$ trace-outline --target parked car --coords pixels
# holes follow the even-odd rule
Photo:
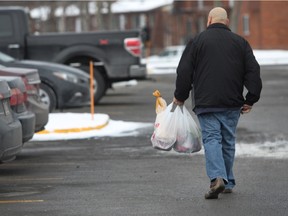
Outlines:
[[[27,110],[25,103],[27,102],[27,93],[25,85],[23,81],[20,77],[12,77],[0,76],[1,81],[2,80],[6,80],[11,90],[10,104],[12,111],[13,117],[14,117],[19,120],[22,126],[22,142],[24,143],[30,140],[33,136],[35,132],[35,114],[32,112]]]
[[[83,71],[79,69],[64,65],[55,63],[43,62],[44,61],[23,60],[19,61],[1,52],[0,53],[0,64],[9,67],[32,68],[38,70],[41,81],[39,93],[42,101],[49,106],[49,111],[52,112],[55,108],[61,109],[65,108],[74,107],[86,106],[90,104],[90,90],[89,86],[90,78],[88,74]]]
[[[24,81],[27,93],[27,101],[25,104],[28,110],[33,112],[34,113],[36,117],[35,126],[35,132],[37,132],[43,130],[48,122],[49,112],[49,107],[41,101],[41,99],[39,95],[39,86],[41,82],[37,69],[10,68],[6,67],[0,67],[0,76],[20,76],[22,79]]]
[[[21,151],[22,147],[22,128],[21,124],[19,120],[14,118],[12,113],[14,112],[11,110],[10,103],[9,98],[10,100],[11,94],[10,89],[8,83],[4,80],[0,80],[0,163],[7,162],[15,159],[16,155]]]
[[[183,52],[185,48],[185,46],[180,45],[178,46],[169,46],[167,47],[157,55],[153,55],[147,58],[146,59],[147,68],[148,74],[159,74],[172,73],[176,73],[176,69],[178,65]]]

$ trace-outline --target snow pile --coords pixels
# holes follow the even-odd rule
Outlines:
[[[288,51],[286,50],[255,50],[253,51],[256,59],[260,65],[281,65],[288,64]]]
[[[127,122],[110,120],[109,116],[105,114],[93,114],[93,121],[91,114],[87,113],[50,113],[49,116],[49,121],[44,130],[34,135],[32,141],[64,140],[79,139],[83,139],[97,137],[108,136],[112,137],[123,136],[134,136],[138,134],[137,129],[148,127],[154,125],[151,123]]]
[[[118,1],[112,4],[112,12],[114,13],[118,13],[137,12],[141,12],[150,11],[154,9],[168,5],[170,5],[175,1],[173,0],[118,0]]]

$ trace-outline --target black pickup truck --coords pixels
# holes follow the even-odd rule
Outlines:
[[[94,100],[96,104],[105,93],[107,89],[111,87],[113,82],[126,81],[133,79],[146,79],[146,66],[141,63],[142,44],[140,36],[140,30],[118,31],[67,33],[58,33],[30,34],[29,31],[28,15],[24,9],[19,7],[0,7],[0,50],[5,53],[17,59],[29,59],[47,61],[60,63],[80,68],[89,73],[89,66],[91,61],[94,65],[95,91]]]

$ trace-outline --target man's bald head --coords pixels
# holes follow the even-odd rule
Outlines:
[[[221,23],[227,25],[229,24],[229,21],[226,10],[224,8],[218,7],[216,7],[212,9],[209,13],[208,17],[207,26],[211,25],[209,24],[217,23]]]

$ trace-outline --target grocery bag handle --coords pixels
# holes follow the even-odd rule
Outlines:
[[[185,113],[183,111],[183,106],[185,105],[178,105],[172,102],[173,104],[172,103],[172,107],[170,111],[170,112],[174,112],[177,107],[178,106],[179,106],[181,111],[183,112],[181,113]]]

